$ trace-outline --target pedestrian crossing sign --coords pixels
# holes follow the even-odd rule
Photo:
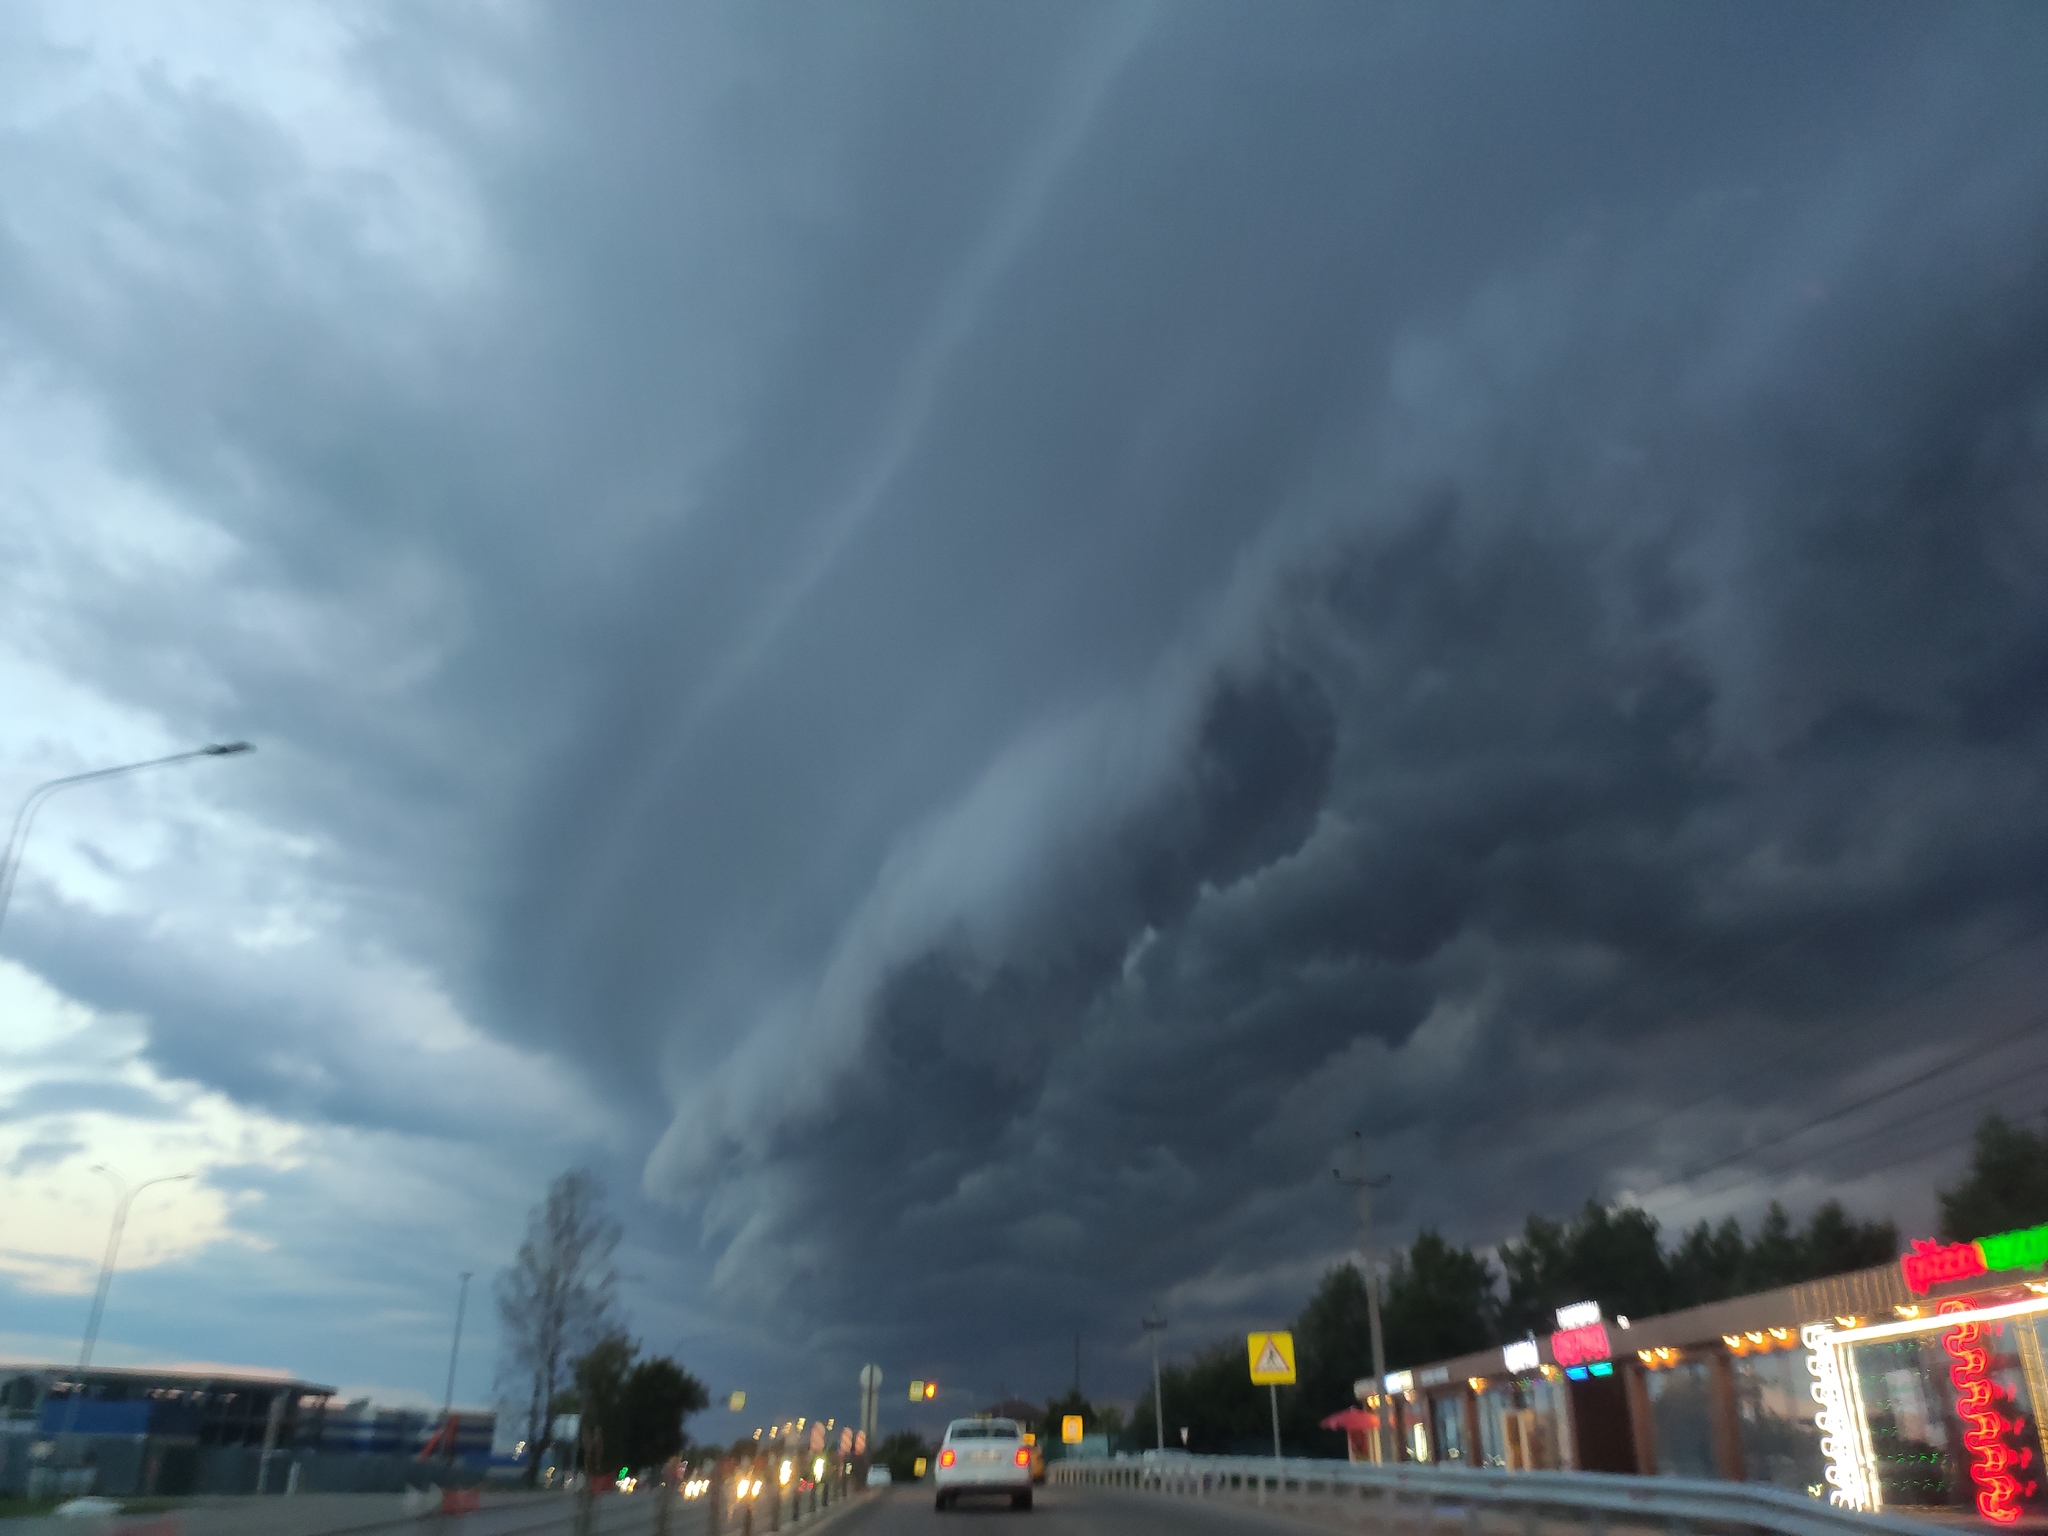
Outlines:
[[[1251,1382],[1255,1385],[1293,1384],[1297,1381],[1293,1339],[1290,1332],[1266,1332],[1247,1335]]]

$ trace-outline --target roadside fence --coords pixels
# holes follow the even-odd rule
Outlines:
[[[254,1495],[206,1501],[146,1515],[58,1516],[0,1521],[0,1536],[772,1536],[781,1531],[808,1530],[851,1500],[852,1489],[831,1483],[799,1490],[764,1484],[759,1495],[741,1496],[739,1479],[730,1479],[689,1498],[667,1484],[632,1493],[478,1493],[469,1489],[415,1490],[404,1494]]]
[[[1429,1536],[1448,1520],[1466,1536],[1493,1536],[1504,1522],[1521,1536],[1538,1536],[1543,1525],[1560,1520],[1598,1536],[1612,1523],[1678,1533],[1740,1531],[1785,1536],[1956,1536],[1953,1527],[1847,1510],[1811,1496],[1768,1485],[1598,1473],[1521,1471],[1182,1454],[1131,1460],[1054,1462],[1047,1470],[1051,1482],[1071,1486],[1121,1487],[1195,1499],[1225,1499],[1374,1526],[1390,1535],[1404,1528]]]

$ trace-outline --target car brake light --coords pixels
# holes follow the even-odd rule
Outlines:
[[[1031,1454],[1028,1447],[1020,1447],[1015,1454],[1014,1460],[1017,1466],[1026,1467],[1030,1466]]]
[[[955,1452],[950,1448],[940,1451],[939,1462],[940,1467],[950,1467],[954,1465],[956,1458]]]

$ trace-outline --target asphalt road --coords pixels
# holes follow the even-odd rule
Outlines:
[[[991,1498],[964,1502],[944,1514],[936,1513],[930,1485],[915,1485],[872,1496],[862,1506],[834,1522],[826,1536],[1110,1536],[1269,1536],[1313,1527],[1223,1501],[1194,1501],[1120,1490],[1044,1485],[1035,1490],[1034,1508],[1029,1513],[1012,1511],[1005,1500]]]

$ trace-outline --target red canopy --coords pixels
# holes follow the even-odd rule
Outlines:
[[[1375,1429],[1379,1426],[1377,1416],[1362,1408],[1353,1406],[1344,1409],[1322,1420],[1322,1427],[1350,1432]]]

